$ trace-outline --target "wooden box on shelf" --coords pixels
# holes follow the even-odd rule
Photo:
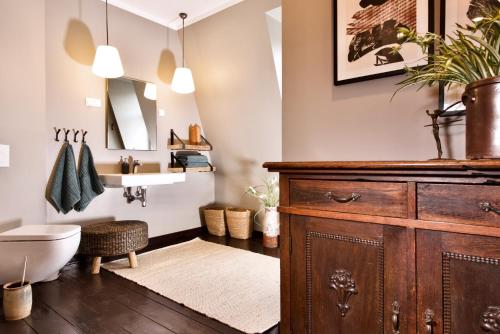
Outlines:
[[[191,144],[188,139],[181,139],[172,128],[170,136],[167,147],[171,150],[175,151],[179,150],[198,151],[210,151],[214,148],[207,139],[201,134],[201,143],[195,145]]]

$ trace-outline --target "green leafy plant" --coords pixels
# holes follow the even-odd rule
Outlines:
[[[394,94],[408,86],[417,85],[420,89],[427,86],[433,86],[441,82],[447,88],[453,85],[467,85],[475,81],[500,75],[500,11],[496,9],[477,21],[465,26],[457,24],[457,29],[453,34],[443,37],[434,33],[418,34],[414,31],[406,28],[400,28],[398,36],[403,43],[412,43],[421,47],[428,64],[418,68],[406,68],[408,77],[399,83],[400,87]],[[402,46],[398,46],[393,51],[397,52]]]
[[[279,204],[279,181],[277,177],[271,177],[263,180],[264,185],[254,186],[248,186],[246,193],[253,197],[257,199],[266,207],[277,207]]]

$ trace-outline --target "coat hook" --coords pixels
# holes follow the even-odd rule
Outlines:
[[[59,135],[62,129],[58,129],[57,127],[54,127],[54,131],[56,132],[56,136],[55,141],[57,142],[61,141],[59,139]]]
[[[78,130],[72,129],[73,133],[73,138],[74,136],[73,140],[75,144],[76,143],[78,142],[77,137],[80,132],[80,130]]]
[[[65,137],[65,142],[69,142],[68,140],[68,136],[71,130],[68,129],[67,131],[65,127],[64,129]]]
[[[80,130],[82,131],[82,144],[85,144],[86,142],[85,138],[88,132],[89,131],[85,131],[84,129]]]

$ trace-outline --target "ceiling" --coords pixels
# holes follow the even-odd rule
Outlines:
[[[182,22],[178,15],[181,11],[189,15],[186,21],[186,26],[194,23],[225,9],[238,3],[244,0],[108,0],[109,4],[117,7],[167,27],[177,30],[182,27]]]

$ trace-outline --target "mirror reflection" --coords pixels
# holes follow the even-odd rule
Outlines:
[[[156,101],[157,97],[156,86],[155,84],[129,78],[121,77],[123,78],[109,79],[107,86],[108,93],[107,124],[107,148],[121,150],[134,150],[151,151],[157,149],[157,117],[156,113],[157,107]]]

